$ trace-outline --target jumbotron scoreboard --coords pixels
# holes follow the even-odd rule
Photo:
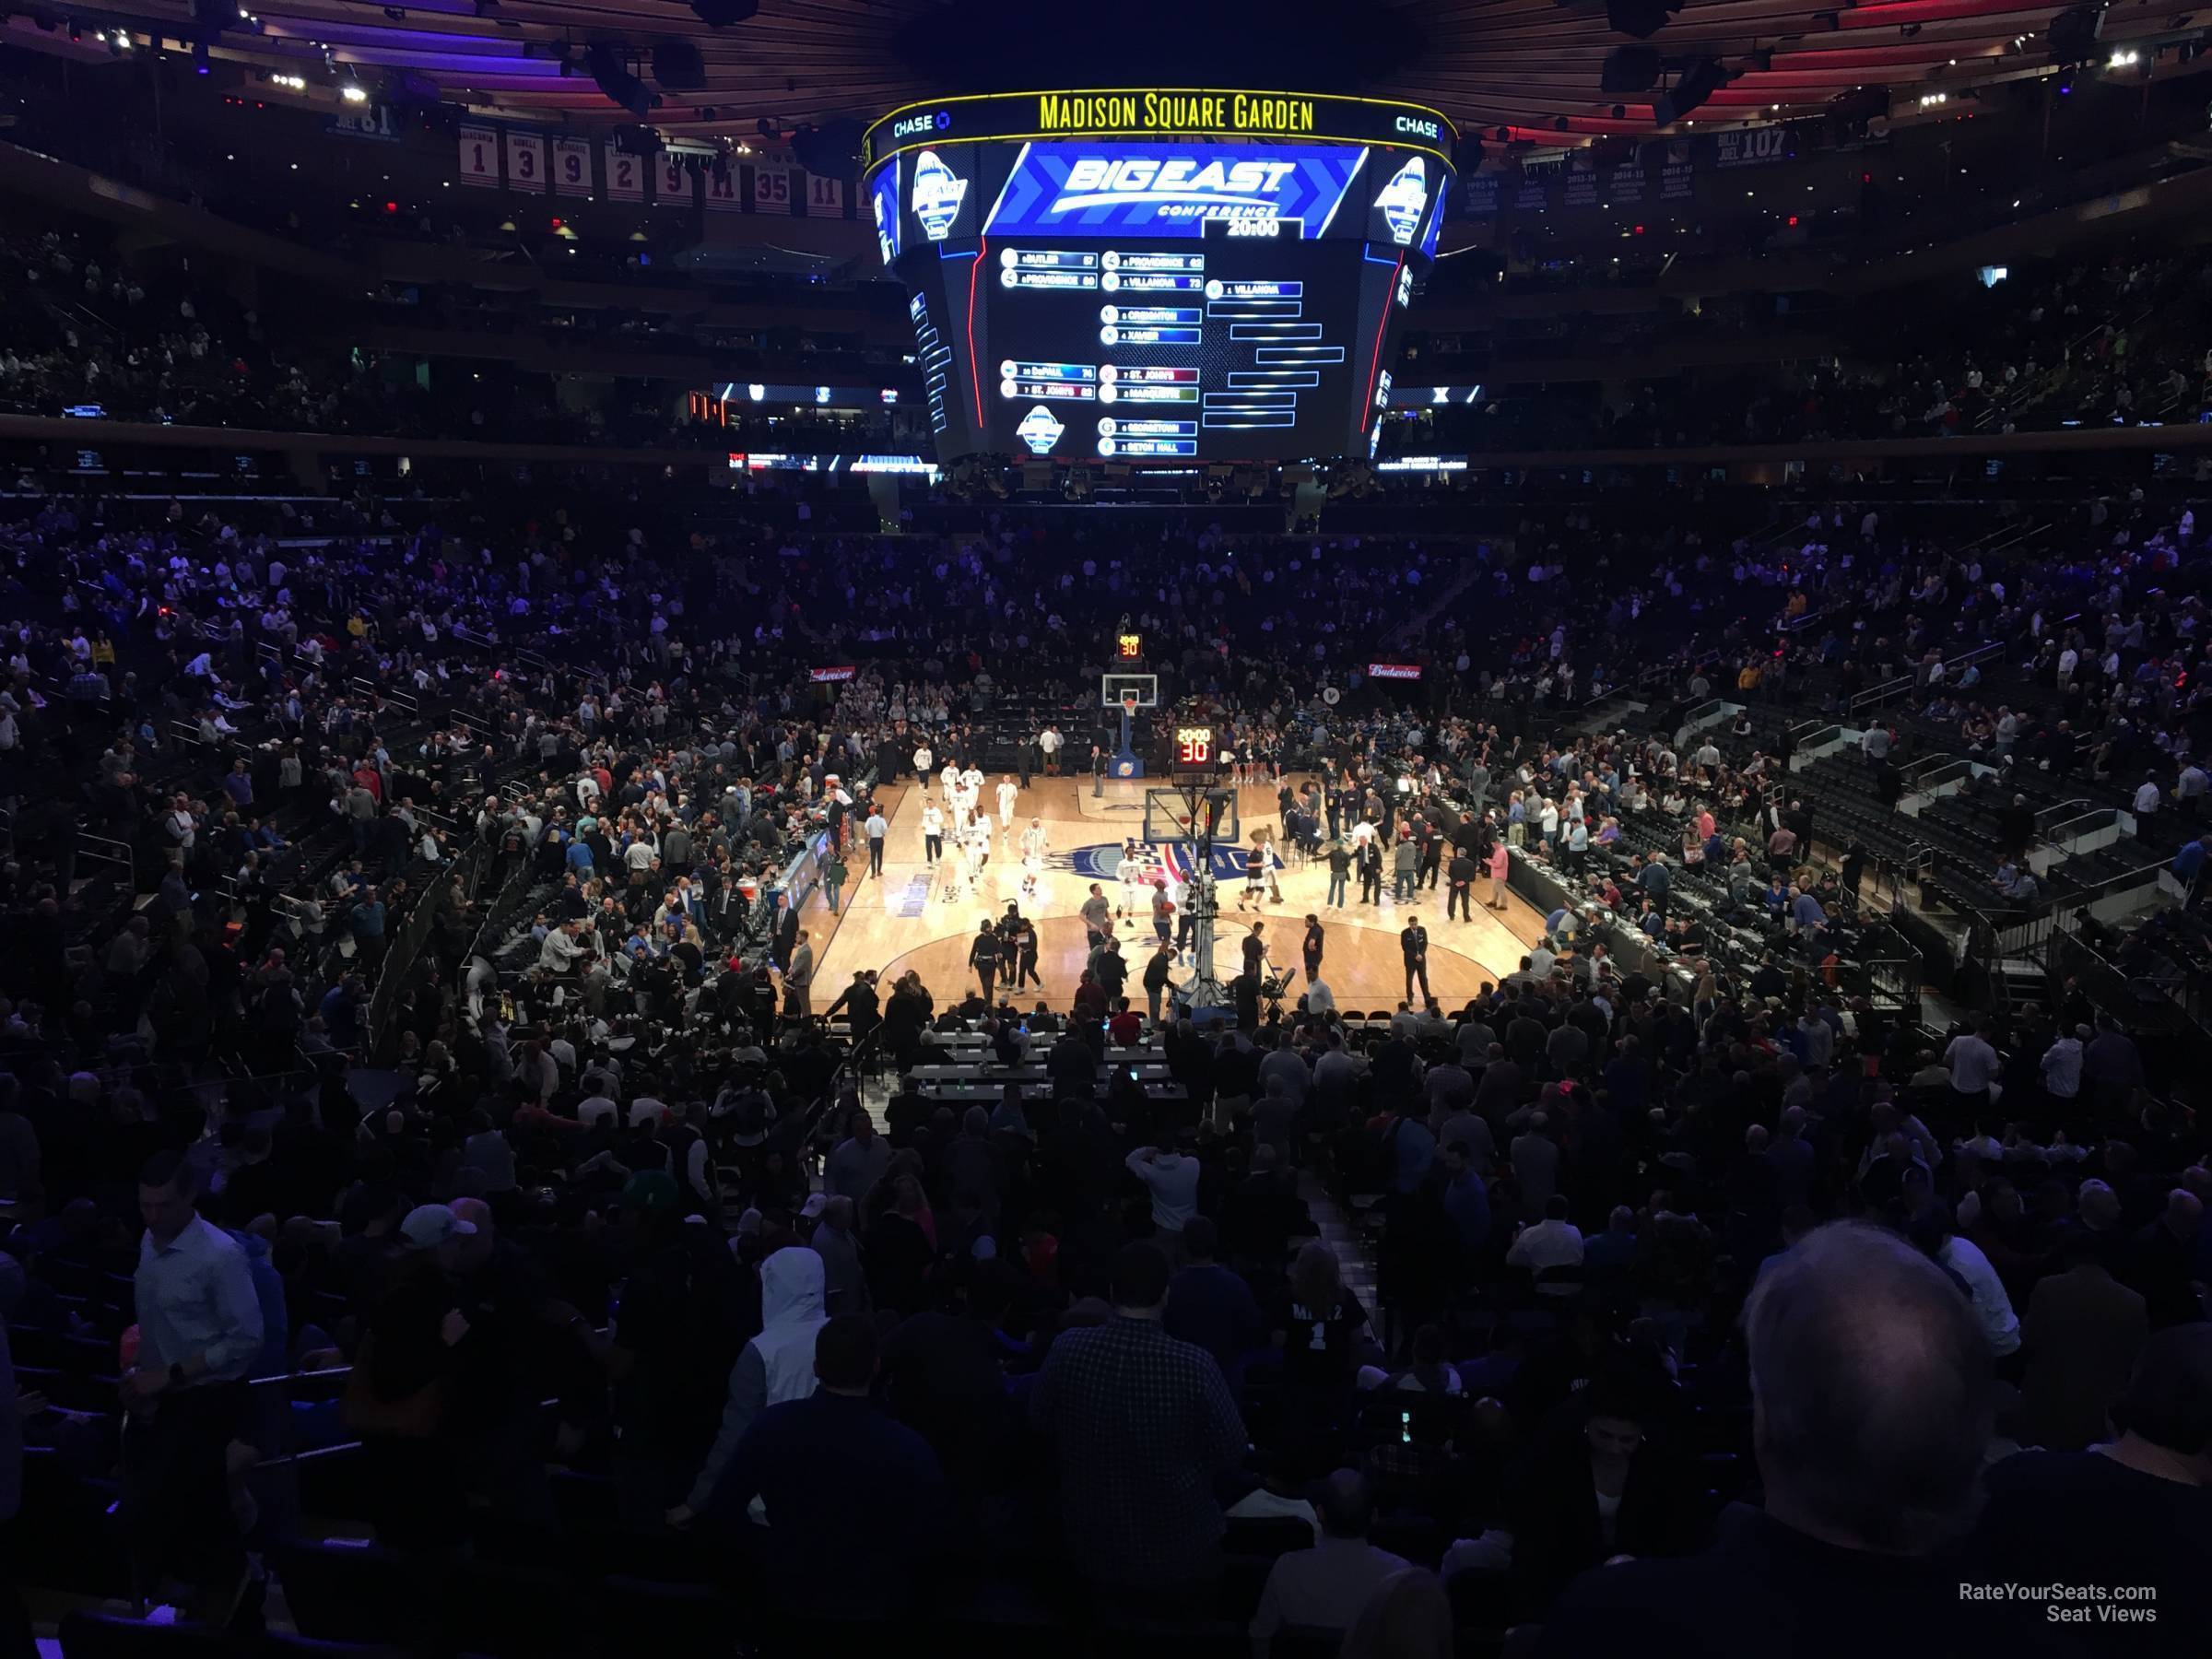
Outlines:
[[[1368,99],[1205,88],[1038,92],[952,98],[895,110],[867,129],[863,178],[884,263],[904,284],[940,460],[982,452],[1069,462],[1270,461],[1371,454],[1392,393],[1392,367],[1403,320],[1431,264],[1453,182],[1453,127],[1427,106]]]

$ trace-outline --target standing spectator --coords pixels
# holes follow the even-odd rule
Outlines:
[[[1245,1278],[1215,1259],[1218,1240],[1218,1228],[1208,1217],[1192,1216],[1184,1230],[1185,1265],[1172,1275],[1162,1324],[1170,1335],[1205,1349],[1213,1356],[1226,1379],[1239,1378],[1242,1360],[1265,1341],[1265,1320]]]
[[[218,1628],[258,1612],[254,1581],[243,1550],[228,1488],[227,1451],[243,1420],[247,1372],[263,1344],[264,1321],[247,1258],[234,1240],[194,1211],[199,1174],[182,1154],[164,1150],[149,1159],[139,1174],[139,1203],[146,1227],[135,1280],[139,1345],[122,1389],[128,1415],[124,1440],[124,1515],[142,1595],[149,1596],[165,1573],[172,1572],[193,1590],[200,1622]]]
[[[1173,1150],[1147,1147],[1131,1152],[1125,1165],[1151,1193],[1151,1211],[1158,1246],[1168,1252],[1171,1261],[1181,1259],[1183,1229],[1196,1211],[1201,1169],[1198,1160]]]
[[[810,1248],[786,1247],[769,1256],[761,1269],[762,1330],[746,1346],[730,1373],[728,1397],[719,1430],[685,1502],[667,1513],[670,1525],[686,1526],[713,1500],[725,1468],[748,1429],[769,1406],[806,1398],[815,1390],[814,1355],[818,1335],[825,1324],[826,1279],[823,1258]]]
[[[814,969],[814,954],[808,931],[801,928],[796,935],[795,943],[782,971],[786,1018],[804,1020],[810,1016],[810,990]]]
[[[888,821],[884,817],[879,806],[871,801],[868,816],[865,823],[865,831],[867,841],[870,876],[881,877],[884,843],[888,831]]]
[[[1406,999],[1410,1003],[1414,996],[1413,986],[1418,980],[1422,999],[1426,1001],[1431,994],[1427,971],[1429,941],[1428,933],[1417,915],[1408,915],[1406,925],[1401,930],[1400,938],[1406,985]]]
[[[1971,1121],[1987,1108],[1990,1084],[1998,1078],[2003,1063],[1986,1037],[1992,1024],[1986,1016],[1977,1017],[1969,1031],[1952,1039],[1944,1053],[1944,1064],[1949,1075],[1952,1111],[1964,1121]]]
[[[746,1535],[765,1536],[764,1582],[786,1610],[813,1618],[833,1606],[841,1618],[888,1618],[911,1611],[930,1583],[932,1565],[944,1554],[950,1507],[942,1468],[927,1441],[873,1403],[871,1393],[881,1343],[870,1315],[846,1312],[823,1324],[812,1347],[810,1393],[768,1406],[745,1432],[713,1491],[712,1514],[718,1523]],[[754,1533],[747,1512],[757,1499],[765,1510],[766,1526]]]
[[[2022,1386],[2030,1440],[2054,1450],[2075,1450],[2106,1439],[2109,1412],[2149,1333],[2146,1299],[2113,1279],[2103,1259],[2104,1247],[2094,1229],[2077,1226],[2059,1235],[2061,1271],[2036,1283],[2019,1329],[2026,1362]]]
[[[987,919],[979,923],[978,931],[971,943],[968,959],[980,982],[982,1001],[986,1006],[992,1002],[995,980],[999,970],[1000,942],[992,923]]]
[[[1245,1449],[1245,1428],[1218,1366],[1205,1350],[1168,1335],[1161,1324],[1170,1283],[1169,1260],[1158,1246],[1141,1241],[1124,1246],[1114,1258],[1110,1284],[1114,1313],[1104,1326],[1065,1332],[1049,1351],[1030,1398],[1030,1421],[1054,1444],[1066,1541],[1077,1570],[1109,1605],[1128,1596],[1158,1614],[1208,1606],[1225,1524],[1213,1482]]]

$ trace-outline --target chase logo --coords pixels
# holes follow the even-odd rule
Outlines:
[[[1218,208],[1247,208],[1272,214],[1285,179],[1296,171],[1295,161],[1253,159],[1201,163],[1195,157],[1173,157],[1088,155],[1075,159],[1059,194],[1047,211],[1055,214],[1134,204],[1193,210],[1202,215]]]
[[[1438,123],[1407,116],[1400,116],[1395,119],[1394,127],[1399,134],[1421,137],[1434,141],[1441,135]]]
[[[1040,456],[1049,454],[1054,447],[1065,430],[1064,425],[1043,404],[1035,405],[1016,428],[1016,434],[1031,453]]]
[[[912,212],[931,241],[944,241],[959,214],[969,187],[969,182],[957,177],[933,151],[924,150],[916,160],[912,188]]]
[[[948,128],[951,121],[949,112],[940,111],[932,115],[925,113],[906,117],[894,124],[892,130],[895,138],[905,138],[935,130],[941,131]]]
[[[1418,157],[1409,159],[1388,182],[1373,204],[1382,214],[1394,241],[1402,247],[1410,244],[1429,199],[1424,162]]]

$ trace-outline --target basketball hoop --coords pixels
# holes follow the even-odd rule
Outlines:
[[[1120,702],[1125,718],[1132,722],[1135,719],[1139,705],[1138,699],[1135,693],[1124,693]]]

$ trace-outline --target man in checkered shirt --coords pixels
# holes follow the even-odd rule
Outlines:
[[[1102,1327],[1067,1331],[1054,1343],[1039,1375],[1030,1404],[1030,1424],[1056,1442],[1065,1538],[1076,1568],[1096,1586],[1160,1593],[1201,1585],[1217,1576],[1224,1518],[1214,1494],[1215,1477],[1241,1458],[1248,1441],[1237,1406],[1215,1361],[1205,1349],[1168,1336],[1160,1324],[1170,1277],[1167,1258],[1156,1244],[1141,1241],[1125,1246],[1115,1258],[1111,1279],[1115,1316]]]

